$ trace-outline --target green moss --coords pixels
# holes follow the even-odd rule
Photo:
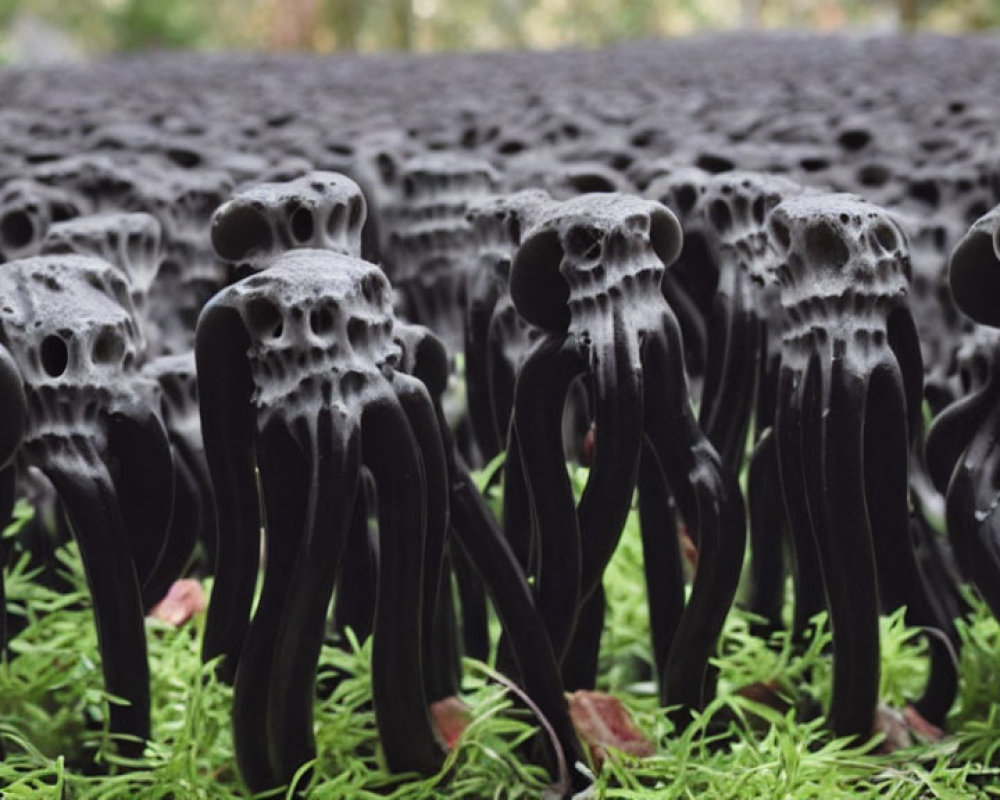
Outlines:
[[[896,798],[999,796],[1000,791],[983,786],[1000,779],[1000,625],[971,593],[972,615],[962,623],[961,690],[949,719],[949,738],[888,755],[876,755],[877,740],[860,747],[830,737],[819,717],[809,719],[795,710],[827,702],[829,681],[828,634],[821,616],[807,652],[796,653],[781,633],[769,644],[749,635],[750,616],[737,608],[729,615],[718,657],[720,697],[679,736],[657,703],[653,682],[648,680],[651,658],[638,526],[633,512],[605,578],[609,615],[602,645],[600,687],[620,697],[658,749],[653,757],[640,760],[613,753],[598,777],[594,798],[827,798],[873,796]],[[234,769],[229,713],[230,689],[216,682],[211,667],[200,664],[199,647],[203,616],[177,631],[154,621],[148,622],[155,738],[138,764],[120,764],[105,729],[104,697],[90,606],[77,549],[71,544],[59,556],[75,590],[60,595],[33,582],[24,556],[6,572],[8,602],[28,615],[29,627],[10,644],[15,655],[0,668],[0,738],[7,755],[0,765],[0,787],[7,798],[223,798],[247,796]],[[330,696],[316,703],[317,756],[308,795],[318,798],[535,798],[543,793],[548,779],[539,768],[524,762],[519,745],[534,734],[536,722],[517,709],[488,666],[467,660],[462,697],[470,706],[471,724],[439,775],[429,779],[385,773],[373,717],[368,669],[370,644],[351,640],[347,649],[323,648],[318,678],[336,684]],[[898,612],[882,620],[882,696],[895,706],[918,693],[926,674],[925,645]],[[758,681],[772,681],[791,706],[785,714],[738,695],[739,688]],[[574,484],[580,489],[587,473],[573,470]]]

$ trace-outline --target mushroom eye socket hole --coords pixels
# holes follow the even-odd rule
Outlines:
[[[595,173],[582,173],[569,176],[567,180],[568,185],[575,191],[581,194],[590,193],[611,193],[617,191],[617,187],[614,184],[608,177]]]
[[[984,231],[972,230],[956,247],[951,258],[948,277],[953,298],[961,311],[978,323],[993,327],[1000,327],[1000,308],[993,299],[1000,293],[1000,260],[994,247],[994,237]]]
[[[870,188],[878,188],[884,186],[890,179],[892,175],[890,171],[887,167],[877,164],[870,164],[861,168],[857,173],[856,178],[861,185]]]
[[[889,224],[885,223],[878,223],[872,231],[872,240],[874,245],[886,252],[893,252],[899,247],[899,238],[897,234]]]
[[[42,368],[49,377],[58,378],[64,373],[68,365],[69,356],[67,344],[59,335],[51,334],[43,339],[40,349],[40,356]]]
[[[29,214],[22,210],[15,210],[4,215],[0,221],[0,243],[7,248],[14,250],[22,249],[31,243],[35,235],[35,226]]]
[[[335,205],[330,210],[327,218],[326,225],[327,234],[330,238],[335,239],[339,238],[342,234],[345,228],[344,224],[347,211],[343,205]]]
[[[125,354],[125,342],[114,330],[104,330],[95,339],[92,347],[91,358],[95,364],[113,365],[120,364]]]
[[[719,174],[731,171],[735,168],[735,163],[724,156],[712,153],[702,153],[696,160],[694,166],[712,174]]]
[[[682,251],[684,240],[682,229],[675,216],[666,209],[659,209],[650,214],[650,227],[649,231],[650,243],[654,251],[665,267],[670,265],[676,261]]]
[[[821,219],[814,222],[807,227],[804,238],[805,256],[808,262],[818,267],[835,270],[844,266],[850,258],[850,252],[845,242],[834,226],[829,222]]]
[[[837,140],[841,147],[850,152],[855,152],[865,147],[871,140],[871,136],[869,132],[863,129],[857,128],[844,130],[839,136]]]
[[[309,320],[309,326],[314,335],[322,338],[330,335],[334,330],[336,323],[336,317],[332,308],[324,305],[315,307],[310,311]]]
[[[367,210],[364,198],[360,196],[352,196],[348,205],[348,228],[351,230],[359,230],[364,224],[367,214]]]
[[[512,214],[506,218],[506,224],[507,232],[511,242],[516,245],[521,243],[521,224],[516,215]]]
[[[313,237],[315,226],[312,212],[304,206],[300,206],[292,212],[290,219],[290,226],[292,235],[297,243],[302,243],[310,241]]]
[[[166,153],[169,160],[181,168],[192,169],[201,165],[202,159],[200,155],[195,151],[184,148],[169,148]]]
[[[732,213],[727,203],[721,199],[716,199],[711,204],[708,210],[709,219],[718,234],[725,235],[732,228],[733,220]]]
[[[686,215],[693,209],[697,200],[697,189],[691,184],[687,183],[674,188],[672,192],[674,202],[681,214]]]
[[[218,256],[226,261],[237,262],[242,260],[252,253],[269,250],[273,245],[273,237],[267,220],[261,212],[248,205],[226,203],[216,212],[212,219],[211,238],[213,248]]]
[[[570,318],[568,304],[570,288],[560,271],[564,253],[557,230],[546,230],[529,236],[516,253],[511,268],[510,289],[511,297],[517,311],[528,323],[552,332],[565,332],[568,328]]]
[[[245,309],[247,327],[254,336],[261,338],[280,338],[283,332],[283,316],[281,311],[275,303],[264,297],[256,297],[249,300]]]
[[[940,191],[937,184],[932,180],[917,180],[910,185],[908,191],[909,196],[916,200],[918,200],[933,208],[937,208],[940,203]]]
[[[786,251],[789,249],[791,242],[790,230],[782,220],[772,217],[769,225],[773,240],[782,251]]]
[[[389,185],[394,184],[397,176],[397,171],[395,162],[387,153],[380,153],[376,158],[376,168],[383,183]]]
[[[566,233],[565,238],[566,251],[573,258],[588,261],[600,258],[602,246],[602,236],[600,231],[591,227],[583,225],[572,226]]]

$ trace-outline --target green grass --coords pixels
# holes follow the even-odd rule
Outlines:
[[[730,614],[720,648],[720,697],[680,735],[657,704],[648,669],[651,658],[639,535],[634,513],[605,579],[610,613],[602,647],[600,687],[620,697],[658,749],[655,756],[640,760],[612,753],[599,775],[591,796],[611,798],[826,798],[871,796],[899,798],[1000,796],[1000,728],[1000,627],[975,596],[971,618],[962,623],[961,692],[950,716],[948,739],[886,755],[876,753],[878,740],[861,747],[831,738],[816,715],[811,718],[794,710],[827,702],[830,667],[824,648],[830,637],[820,617],[809,651],[796,654],[782,635],[768,645],[749,634],[750,617],[737,608]],[[2,797],[7,798],[217,798],[248,795],[235,772],[229,721],[230,692],[198,658],[203,616],[178,630],[148,620],[155,738],[139,763],[121,764],[105,729],[104,697],[90,607],[77,550],[69,545],[59,556],[75,590],[60,595],[32,582],[25,557],[16,557],[6,576],[9,605],[27,612],[31,624],[11,645],[17,656],[0,666],[0,740],[8,755],[0,764]],[[344,675],[331,696],[316,704],[318,754],[308,791],[315,798],[536,798],[548,785],[544,772],[518,758],[518,745],[534,733],[534,721],[515,709],[509,693],[492,679],[489,666],[467,660],[463,696],[471,709],[471,723],[440,774],[428,780],[387,775],[383,767],[370,701],[369,644],[352,641],[348,649],[323,648],[319,673]],[[926,674],[925,649],[918,632],[907,628],[898,613],[883,620],[882,697],[896,707],[918,693]],[[757,681],[773,681],[792,708],[784,714],[742,698],[735,690]],[[585,473],[573,474],[578,487]]]

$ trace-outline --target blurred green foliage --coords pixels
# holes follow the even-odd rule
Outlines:
[[[574,46],[597,46],[628,39],[689,33],[705,29],[766,28],[789,26],[834,29],[847,26],[872,27],[885,30],[914,27],[953,31],[986,29],[1000,23],[1000,0],[674,0],[666,3],[655,0],[213,0],[0,0],[0,26],[8,58],[31,57],[31,32],[53,33],[63,44],[80,53],[101,53],[142,49],[196,48],[201,49],[228,48],[298,49],[316,51],[402,49],[428,50]]]

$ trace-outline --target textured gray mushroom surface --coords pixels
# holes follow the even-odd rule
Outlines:
[[[107,691],[126,700],[106,712],[127,756],[152,735],[142,614],[183,574],[215,574],[202,653],[234,687],[233,721],[239,768],[248,787],[267,791],[287,783],[315,753],[311,709],[329,599],[338,586],[330,629],[373,635],[374,709],[389,769],[432,773],[442,765],[427,707],[459,689],[460,655],[489,653],[553,724],[552,747],[535,748],[564,796],[584,788],[585,775],[557,764],[580,759],[561,690],[594,688],[606,609],[601,581],[637,492],[651,630],[650,676],[680,729],[715,693],[713,655],[749,547],[747,602],[764,637],[782,628],[786,580],[794,586],[793,646],[806,647],[811,615],[827,609],[833,626],[833,698],[827,718],[835,733],[867,738],[878,699],[878,615],[906,605],[908,621],[928,632],[929,682],[912,704],[927,721],[942,724],[955,693],[956,617],[965,613],[957,583],[971,582],[1000,616],[1000,526],[997,522],[1000,398],[1000,110],[996,42],[989,39],[794,36],[722,36],[576,52],[316,59],[287,56],[183,54],[0,73],[0,516],[26,496],[62,522],[32,532],[42,562],[53,538],[76,536],[89,572]],[[469,473],[505,452],[502,523],[491,515]],[[567,456],[590,466],[583,497],[574,499],[565,469]],[[490,643],[485,611],[487,593],[503,619],[502,640]],[[688,597],[680,539],[698,559]],[[262,571],[264,591],[252,617],[253,585]],[[927,522],[942,509],[946,533]]]

